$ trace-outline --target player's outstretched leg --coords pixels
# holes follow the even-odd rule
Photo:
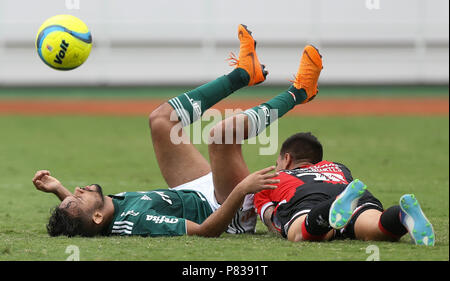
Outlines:
[[[247,110],[243,113],[248,116],[250,129],[247,138],[250,138],[256,136],[260,133],[275,120],[281,117],[297,105],[306,103],[312,100],[318,92],[318,82],[321,71],[323,68],[322,57],[318,50],[313,45],[307,45],[304,49],[301,58],[299,67],[293,83],[288,90],[276,96],[272,99],[260,105]],[[276,110],[277,114],[272,113]]]
[[[209,147],[210,159],[214,182],[216,197],[219,203],[223,203],[235,186],[247,176],[250,174],[242,155],[241,149],[230,149],[230,146],[236,145],[240,146],[241,142],[235,142],[228,144],[225,140],[215,141],[213,137],[213,145]],[[265,69],[264,65],[260,63],[256,50],[256,42],[253,37],[251,32],[246,25],[240,24],[237,31],[240,43],[239,56],[237,59],[232,52],[230,59],[230,64],[235,66],[235,71],[241,71],[246,74],[248,86],[256,85],[264,81],[268,73]],[[228,134],[220,134],[222,138]],[[216,131],[213,128],[212,132]]]
[[[322,58],[317,49],[309,45],[304,48],[297,74],[292,86],[286,91],[278,95],[267,102],[221,121],[210,131],[211,137],[209,147],[209,153],[216,195],[217,199],[223,202],[228,195],[239,182],[250,173],[242,155],[241,144],[243,140],[256,136],[274,121],[282,116],[290,110],[296,105],[310,101],[317,93],[317,87],[318,81],[322,68]],[[248,67],[245,69],[253,69],[254,64],[251,58],[256,56],[256,51],[250,48],[251,52],[244,50],[255,45],[248,30],[242,26],[239,30],[239,37],[241,40],[241,49],[238,61],[240,66],[246,60]],[[271,108],[278,111],[275,118],[266,118],[265,114],[272,116]],[[231,135],[232,143],[227,143],[230,137]],[[256,218],[253,214],[252,219],[256,222]],[[255,55],[247,55],[253,51]],[[249,40],[248,42],[243,42],[242,39]],[[245,201],[252,203],[250,199]],[[252,204],[247,204],[253,208]]]
[[[363,195],[367,187],[364,183],[357,179],[355,179],[338,195],[332,204],[329,211],[329,223],[332,228],[336,229],[340,229],[345,227],[348,223],[353,213],[357,206],[358,201]]]
[[[367,241],[369,240],[382,241],[390,241],[395,242],[400,240],[405,234],[409,233],[414,243],[420,245],[434,245],[435,240],[435,236],[433,228],[431,224],[423,213],[417,200],[414,195],[406,194],[400,198],[400,205],[395,205],[383,210],[381,206],[374,208],[363,209],[357,216],[353,224],[349,224],[346,228],[348,233],[353,233],[355,239]],[[352,230],[348,231],[349,226]],[[334,206],[334,210],[338,209]],[[371,202],[369,205],[373,205]]]
[[[209,151],[216,198],[219,203],[223,203],[235,186],[250,173],[245,163],[240,149],[229,149],[229,145],[224,142],[219,142],[222,143]],[[235,66],[235,70],[244,73],[248,79],[246,85],[251,86],[258,84],[264,81],[268,73],[264,65],[260,63],[256,50],[256,42],[247,26],[241,24],[238,27],[238,38],[240,42],[239,56],[237,58],[232,52],[229,59],[230,65]],[[246,196],[243,206],[237,213],[231,224],[227,231],[229,233],[251,233],[255,231],[256,220],[256,216],[253,209],[253,201],[251,196]]]
[[[170,100],[169,103],[176,111],[184,127],[199,119],[206,110],[228,96],[235,91],[243,87],[258,84],[264,81],[268,73],[265,69],[265,66],[260,63],[255,50],[256,43],[250,32],[245,25],[239,25],[238,30],[239,34],[240,46],[239,58],[232,57],[230,64],[237,66],[232,72],[186,93],[184,93]]]
[[[152,143],[159,169],[166,182],[168,187],[172,188],[197,179],[210,173],[211,169],[209,163],[205,158],[190,141],[190,139],[183,129],[180,129],[180,122],[172,117],[174,110],[166,101],[152,112],[149,117],[149,123],[151,134]],[[178,144],[174,144],[172,133],[173,129],[177,131]]]
[[[434,246],[435,240],[435,234],[432,225],[426,217],[421,208],[417,200],[413,194],[404,194],[400,199],[400,204],[401,210],[400,215],[401,221],[407,230],[413,242],[417,245],[421,245]]]
[[[239,25],[238,29],[241,46],[239,58],[232,60],[236,67],[233,71],[199,87],[171,99],[160,106],[150,114],[149,120],[154,150],[162,174],[170,187],[175,187],[208,174],[211,170],[208,162],[192,144],[182,128],[191,124],[200,118],[205,111],[240,88],[260,83],[264,81],[267,75],[265,68],[259,61],[255,51],[256,43],[244,25]],[[177,138],[176,144],[171,138],[175,129]],[[179,120],[172,120],[172,113],[176,114]]]

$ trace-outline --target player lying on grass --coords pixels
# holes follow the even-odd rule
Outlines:
[[[283,142],[276,164],[276,169],[280,174],[275,178],[281,180],[276,189],[265,190],[255,194],[254,203],[260,217],[269,230],[279,234],[291,241],[322,241],[340,238],[364,240],[397,241],[408,232],[415,244],[434,245],[435,239],[433,228],[423,213],[416,198],[411,193],[401,196],[399,204],[384,210],[381,202],[370,193],[362,182],[353,178],[349,169],[342,164],[323,160],[323,149],[321,143],[310,133],[297,133]],[[213,128],[212,136],[217,133],[216,143],[209,144],[209,151],[213,169],[214,185],[229,183],[229,188],[249,173],[242,155],[241,146],[242,141],[260,134],[272,122],[286,113],[295,106],[312,100],[317,93],[318,78],[322,69],[322,57],[314,47],[308,45],[304,50],[295,80],[289,90],[260,105],[222,121]],[[233,135],[234,144],[222,145],[224,135],[229,136]],[[221,152],[222,161],[216,161],[217,151]],[[271,110],[276,110],[276,115],[270,114]],[[222,173],[221,180],[215,177]],[[245,132],[240,137],[238,132]]]
[[[204,111],[239,88],[254,85],[265,80],[267,73],[259,62],[255,50],[255,41],[245,26],[240,25],[238,29],[240,44],[239,63],[234,71],[200,87],[173,99],[163,104],[150,114],[149,121],[154,150],[162,175],[170,188],[144,192],[126,192],[116,195],[104,196],[100,185],[94,184],[81,188],[77,187],[73,194],[46,170],[38,171],[33,178],[33,183],[38,190],[55,194],[62,202],[54,209],[47,225],[47,231],[52,236],[64,235],[68,236],[123,235],[166,236],[183,235],[218,236],[225,231],[231,233],[239,233],[254,232],[257,219],[253,206],[252,197],[247,195],[268,188],[274,188],[273,184],[279,181],[271,179],[275,174],[269,173],[274,167],[261,170],[250,175],[247,169],[229,170],[214,172],[208,162],[189,141],[189,137],[181,129],[179,136],[184,141],[175,145],[171,138],[171,131],[181,123],[177,120],[173,121],[170,117],[174,111],[180,114],[182,123],[185,127],[197,119],[201,114],[195,115],[193,109],[195,105],[190,100],[202,100],[199,110]],[[220,167],[225,156],[219,148],[209,152],[215,158],[211,160],[213,167]],[[227,180],[237,173],[239,177],[231,182]],[[183,107],[188,110],[182,113],[179,107]]]
[[[408,232],[415,244],[434,245],[435,238],[432,226],[423,213],[415,196],[411,194],[407,194],[400,197],[399,204],[384,210],[382,203],[368,191],[366,185],[358,179],[354,179],[349,169],[343,164],[322,160],[322,146],[315,136],[309,133],[298,133],[288,138],[282,145],[277,161],[277,166],[280,182],[275,190],[265,190],[255,194],[255,205],[262,220],[270,230],[274,231],[291,241],[322,241],[344,238],[363,240],[397,241]]]
[[[170,131],[179,123],[170,120],[174,109],[183,125],[187,126],[199,118],[205,110],[240,88],[257,84],[265,80],[266,73],[255,52],[255,43],[251,35],[243,26],[239,26],[240,51],[235,70],[229,74],[164,103],[150,115],[150,125],[154,149],[162,174],[172,191],[195,190],[200,199],[183,202],[185,207],[189,205],[197,213],[208,206],[199,204],[207,202],[212,212],[219,210],[202,223],[208,212],[192,223],[187,219],[186,230],[182,230],[187,212],[180,216],[181,208],[166,208],[175,202],[165,191],[158,191],[150,196],[146,193],[126,193],[112,199],[115,215],[106,216],[106,211],[97,198],[97,208],[92,202],[88,213],[80,216],[81,210],[73,197],[95,190],[102,190],[96,185],[76,190],[74,196],[59,186],[63,194],[55,193],[63,201],[51,217],[48,227],[50,235],[102,234],[179,235],[184,233],[211,236],[199,231],[206,222],[227,225],[233,216],[233,211],[227,212],[224,207],[230,202],[242,201],[245,192],[235,201],[235,194],[241,181],[252,182],[251,176],[242,155],[240,140],[235,132],[245,132],[244,139],[255,136],[273,121],[266,113],[276,108],[278,119],[296,105],[310,101],[317,94],[317,83],[322,66],[321,56],[314,47],[308,46],[304,49],[296,79],[291,87],[268,102],[223,121],[214,127],[211,133],[212,143],[208,146],[211,166],[182,133],[183,142],[176,145],[170,140]],[[351,180],[350,172],[343,165],[331,162],[322,161],[321,146],[311,134],[301,134],[287,140],[283,145],[277,161],[277,168],[280,172],[278,188],[271,192],[258,193],[255,200],[258,212],[267,226],[292,241],[332,239],[337,236],[364,239],[390,240],[397,239],[408,230],[417,243],[434,244],[433,230],[411,195],[402,199],[402,210],[397,206],[392,207],[382,213],[381,203],[368,192],[360,182],[355,182],[356,193],[346,191],[355,185],[347,185]],[[256,221],[253,213],[251,196],[247,196],[242,208],[237,212],[232,224],[227,227],[229,232],[253,232]],[[42,187],[50,184],[61,185],[43,171],[42,179],[46,184],[38,181],[39,171],[33,181],[38,189],[51,190]],[[104,224],[93,233],[87,233],[78,226]],[[233,144],[224,144],[222,137],[230,135],[229,128],[236,139]],[[320,157],[313,158],[312,146],[320,147]],[[80,221],[75,229],[70,221],[75,217]],[[343,205],[333,204],[338,194]],[[182,222],[175,232],[171,227],[176,222]],[[268,175],[265,184],[275,184]],[[332,226],[345,229],[339,232],[332,230]],[[153,206],[144,202],[161,201]],[[230,203],[236,211],[239,204]],[[326,218],[331,213],[331,224]],[[259,177],[263,177],[264,171],[259,173]],[[143,212],[135,210],[134,206]]]
[[[276,188],[272,184],[279,181],[272,179],[276,174],[268,173],[276,167],[269,167],[251,174],[238,184],[221,206],[214,212],[204,196],[199,192],[191,190],[179,190],[161,189],[145,192],[125,192],[117,195],[103,196],[102,188],[96,183],[82,188],[76,187],[72,195],[57,179],[51,176],[49,171],[43,170],[37,172],[33,180],[36,187],[41,191],[54,193],[63,201],[54,211],[47,226],[48,233],[52,236],[65,235],[70,237],[78,235],[88,237],[99,235],[119,234],[124,235],[159,236],[195,235],[207,237],[217,237],[229,228],[229,224],[244,201],[245,195],[254,193],[266,188]]]

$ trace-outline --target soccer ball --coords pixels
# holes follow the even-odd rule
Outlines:
[[[83,21],[72,15],[57,15],[46,20],[39,29],[36,38],[36,49],[42,61],[52,68],[60,70],[71,70],[76,68],[85,62],[90,53],[92,45],[92,37],[90,31]]]

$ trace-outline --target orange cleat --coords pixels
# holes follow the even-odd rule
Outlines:
[[[307,95],[306,99],[302,103],[302,104],[306,103],[310,101],[315,97],[318,92],[318,81],[321,71],[323,68],[322,61],[322,57],[319,52],[318,49],[311,45],[307,45],[304,49],[300,62],[300,66],[293,82],[293,86],[298,89],[304,89]]]
[[[258,57],[256,53],[256,43],[246,25],[240,24],[238,27],[238,37],[240,41],[240,45],[239,58],[236,58],[235,54],[231,52],[229,60],[231,66],[236,66],[236,68],[242,68],[249,74],[250,78],[248,86],[259,84],[265,80],[268,73],[265,69],[265,65],[260,64]]]

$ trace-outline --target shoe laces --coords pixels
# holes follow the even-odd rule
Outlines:
[[[290,83],[295,84],[293,83],[297,83],[298,79],[298,73],[297,75],[293,75],[293,80],[289,79],[287,79]],[[303,81],[304,80],[312,79],[313,78],[307,75],[305,76],[307,77],[303,77]],[[316,95],[319,91],[318,86],[316,86]],[[311,100],[316,96],[314,95],[309,99]]]
[[[310,81],[314,79],[313,74],[309,73],[303,73],[302,76],[302,80],[306,81]],[[299,79],[300,74],[298,73],[294,75],[293,76],[293,80],[289,79],[287,80],[292,83],[297,83]]]
[[[296,75],[292,75],[293,79],[292,80],[290,79],[286,79],[291,83],[296,83],[297,77]]]
[[[230,57],[225,60],[227,60],[229,65],[231,66],[235,66],[238,65],[239,61],[238,57],[232,52],[230,52],[229,56]]]

